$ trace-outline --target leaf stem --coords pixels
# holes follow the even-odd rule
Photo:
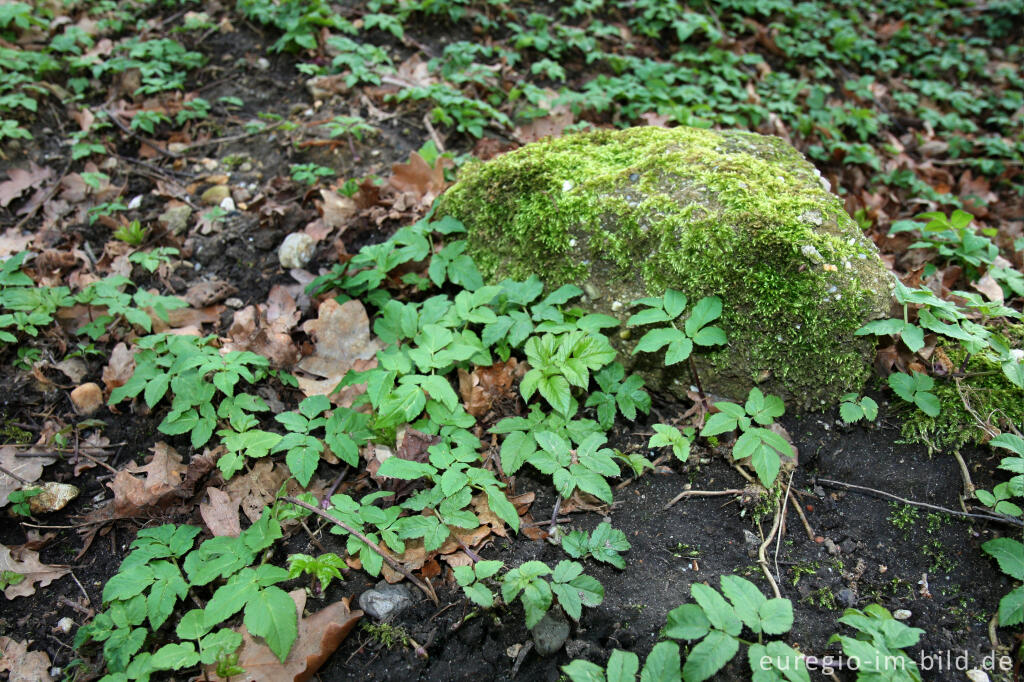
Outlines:
[[[400,573],[408,579],[422,591],[437,605],[438,599],[433,589],[426,583],[417,578],[400,562],[391,557],[384,549],[363,534],[342,521],[330,515],[322,509],[306,503],[291,496],[280,498],[287,502],[303,508],[342,528],[352,535],[356,537],[381,556],[386,563],[394,570]]]

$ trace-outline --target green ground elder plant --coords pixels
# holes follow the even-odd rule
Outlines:
[[[749,458],[762,485],[769,488],[773,484],[780,470],[782,456],[793,459],[793,448],[784,438],[768,428],[776,417],[782,416],[785,410],[783,401],[776,396],[766,396],[755,386],[750,391],[744,406],[722,401],[713,404],[720,411],[710,416],[700,433],[701,437],[714,436],[739,429],[741,433],[733,446],[733,458],[738,461]]]
[[[524,605],[527,629],[533,628],[548,611],[556,600],[564,612],[577,622],[581,616],[583,606],[591,607],[600,605],[604,597],[604,589],[596,579],[583,573],[583,566],[577,562],[564,560],[559,562],[553,570],[541,561],[529,561],[505,573],[502,582],[502,598],[506,604],[511,604],[517,597]]]

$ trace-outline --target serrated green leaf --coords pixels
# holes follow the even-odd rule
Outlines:
[[[676,342],[688,341],[683,333],[679,330],[673,327],[666,327],[651,330],[644,335],[633,349],[632,354],[640,352],[656,352],[665,346],[671,343]]]
[[[284,590],[274,585],[262,589],[246,603],[243,622],[250,633],[263,637],[271,651],[283,662],[287,656],[297,636],[297,613],[295,603]]]
[[[1024,586],[1018,586],[1007,594],[1000,600],[998,612],[999,624],[1003,627],[1017,625],[1024,622]]]
[[[793,611],[792,604],[788,599],[774,598],[763,602],[758,606],[757,613],[761,623],[761,628],[767,635],[778,635],[789,631],[793,625]]]
[[[575,659],[568,664],[562,666],[561,669],[568,677],[573,682],[607,682],[603,669],[599,666],[591,662],[580,659]]]
[[[692,583],[691,588],[691,594],[704,611],[705,615],[714,628],[733,636],[738,636],[742,628],[742,624],[735,614],[733,609],[719,592],[708,586],[701,583]]]
[[[691,649],[683,667],[683,679],[687,682],[702,682],[710,678],[727,664],[738,652],[739,644],[734,637],[717,630],[712,630],[708,635]]]
[[[155,670],[179,670],[197,665],[199,661],[199,655],[192,642],[172,643],[165,645],[155,652],[150,660],[151,667]]]
[[[1003,537],[990,540],[982,544],[983,551],[996,559],[1001,570],[1008,575],[1018,580],[1024,580],[1024,544],[1012,538]]]
[[[680,678],[680,657],[678,645],[673,642],[660,642],[653,647],[644,664],[640,678],[641,682],[678,682]]]
[[[696,604],[684,604],[668,612],[667,623],[664,629],[664,635],[675,639],[692,640],[699,639],[707,635],[710,630],[711,624],[701,607]]]
[[[753,583],[741,577],[733,575],[722,575],[721,580],[721,588],[724,595],[732,604],[736,614],[744,624],[754,632],[760,634],[762,630],[758,609],[768,600]]]
[[[687,320],[684,327],[687,336],[692,338],[697,334],[698,330],[721,316],[722,310],[722,300],[716,296],[711,296],[703,298],[695,304],[690,316]]]

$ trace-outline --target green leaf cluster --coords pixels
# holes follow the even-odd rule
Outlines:
[[[250,431],[256,420],[251,413],[268,410],[262,398],[248,394],[236,394],[235,389],[241,381],[254,384],[269,375],[269,361],[264,357],[248,351],[233,351],[222,353],[213,345],[214,337],[201,338],[181,335],[158,334],[138,338],[134,372],[127,382],[111,391],[110,405],[141,395],[151,409],[170,392],[172,396],[171,409],[157,428],[163,433],[171,435],[190,433],[192,447],[199,448],[210,440],[219,419],[228,419],[236,432]],[[265,456],[264,446],[273,439],[262,431],[240,442],[232,442],[236,452],[244,446],[248,456]],[[242,466],[233,462],[224,466],[228,476]],[[213,405],[218,393],[222,396],[218,408]]]
[[[711,415],[700,432],[701,436],[712,436],[740,429],[741,433],[733,445],[733,458],[738,461],[749,459],[763,486],[769,487],[773,484],[780,470],[781,458],[795,459],[794,450],[787,440],[767,427],[784,413],[784,403],[776,396],[765,396],[759,388],[753,387],[744,406],[722,401],[713,404],[720,411]]]
[[[869,422],[873,422],[878,417],[878,406],[876,402],[868,396],[859,397],[857,393],[847,393],[842,396],[839,408],[840,417],[845,423],[850,424],[865,419]]]
[[[268,564],[251,565],[260,553],[283,536],[279,524],[268,509],[259,521],[236,537],[213,537],[192,549],[199,527],[167,525],[140,530],[118,571],[103,587],[103,601],[106,608],[76,634],[76,648],[91,642],[102,643],[108,675],[101,679],[107,682],[122,680],[145,680],[158,672],[190,669],[200,664],[211,665],[225,661],[241,644],[241,635],[228,627],[217,627],[241,611],[248,632],[263,638],[275,655],[283,662],[297,635],[297,615],[293,600],[276,584],[289,578],[287,570]],[[187,596],[196,592],[211,594],[204,607],[188,610],[175,622],[170,618]],[[174,623],[173,634],[165,625]]]
[[[476,561],[471,565],[456,566],[452,569],[456,581],[470,600],[479,606],[486,609],[492,608],[494,604],[494,594],[484,581],[495,576],[503,566],[502,561],[490,560]]]
[[[591,533],[581,530],[574,530],[563,536],[561,540],[562,549],[570,556],[578,559],[589,555],[594,559],[611,565],[621,570],[625,570],[626,564],[621,554],[631,548],[624,532],[613,528],[609,522],[605,521],[598,525]]]
[[[908,402],[914,404],[926,414],[932,417],[938,416],[941,411],[941,405],[937,397],[931,391],[934,387],[934,380],[930,376],[914,371],[911,375],[896,373],[889,375],[888,384],[899,397]]]
[[[300,553],[289,555],[288,560],[288,575],[289,579],[305,574],[312,576],[317,581],[320,594],[324,593],[333,579],[343,580],[341,572],[345,565],[344,560],[335,553],[323,553],[316,557]]]
[[[644,305],[645,309],[631,316],[627,322],[627,327],[657,324],[667,325],[648,330],[633,349],[633,354],[640,352],[656,352],[666,347],[665,365],[672,365],[689,359],[695,345],[709,347],[727,343],[727,337],[722,329],[711,324],[722,315],[722,300],[716,296],[706,297],[697,302],[681,329],[674,323],[683,313],[687,304],[687,297],[674,289],[668,289],[662,297],[648,297],[634,301],[632,305]]]
[[[604,588],[596,579],[583,573],[583,567],[577,562],[562,560],[552,569],[541,561],[530,561],[510,570],[502,578],[502,599],[508,605],[518,598],[524,606],[527,628],[533,628],[549,610],[555,600],[566,614],[576,621],[582,616],[582,606],[594,607],[604,600]]]
[[[847,609],[838,621],[858,631],[854,637],[836,634],[830,638],[830,642],[839,641],[846,657],[857,658],[860,664],[858,679],[882,679],[897,682],[920,682],[922,678],[916,663],[904,652],[904,648],[916,645],[924,631],[918,628],[912,628],[893,618],[889,611],[876,604],[869,604],[863,611],[856,609]]]

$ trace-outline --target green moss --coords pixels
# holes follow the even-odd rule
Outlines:
[[[722,322],[731,340],[728,349],[702,357],[701,371],[714,393],[742,398],[754,381],[767,380],[766,388],[804,406],[819,405],[861,385],[868,372],[871,341],[852,336],[857,327],[887,310],[889,278],[875,251],[832,194],[825,190],[812,166],[782,140],[749,133],[648,127],[571,136],[527,146],[487,163],[469,167],[443,198],[442,211],[461,219],[469,229],[469,251],[488,278],[540,276],[551,286],[575,282],[592,295],[591,307],[624,318],[623,305],[640,296],[661,293],[670,286],[693,298],[718,294],[726,304]],[[681,394],[691,381],[681,375],[663,387]]]
[[[26,444],[32,442],[33,438],[33,433],[19,427],[6,418],[0,426],[0,438],[7,443],[15,443]]]
[[[933,419],[916,408],[910,412],[901,427],[903,438],[927,445],[930,450],[958,450],[967,444],[979,444],[986,439],[986,434],[964,404],[965,398],[972,409],[983,419],[1004,430],[1009,422],[1019,427],[1024,424],[1024,392],[1006,379],[998,365],[980,356],[971,356],[967,363],[964,378],[958,380],[937,378],[933,392],[941,402],[941,413]],[[958,345],[945,345],[943,349],[955,367],[959,368],[967,357],[966,351]],[[1014,325],[1007,337],[1024,336],[1024,325]],[[1017,338],[1013,345],[1020,347],[1021,339]]]

